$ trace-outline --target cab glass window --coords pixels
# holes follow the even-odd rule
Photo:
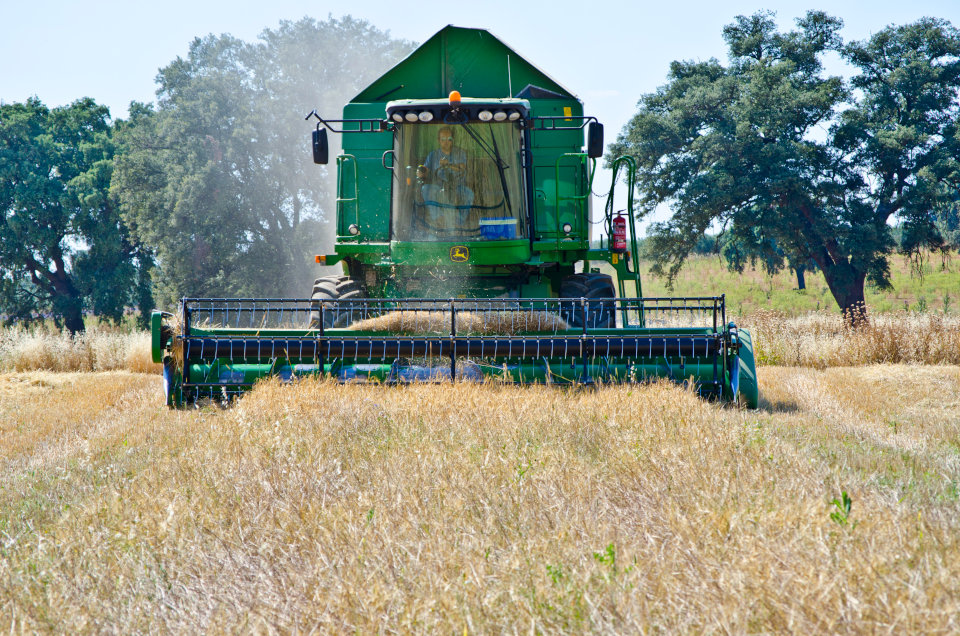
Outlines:
[[[401,125],[395,137],[395,151],[393,199],[393,238],[400,241],[454,241],[519,239],[526,236],[521,163],[521,130],[515,122],[483,123],[451,124],[441,123]]]

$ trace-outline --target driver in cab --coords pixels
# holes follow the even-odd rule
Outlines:
[[[473,191],[466,185],[467,159],[466,152],[455,145],[454,128],[449,126],[442,126],[438,131],[438,148],[429,153],[424,164],[417,167],[417,177],[423,183],[422,195],[430,213],[431,220],[439,220],[441,208],[453,208],[466,213],[473,205]]]

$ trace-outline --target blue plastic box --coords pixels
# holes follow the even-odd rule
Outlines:
[[[482,239],[486,240],[509,239],[513,239],[517,238],[517,219],[508,217],[496,217],[492,218],[481,218],[479,224]]]

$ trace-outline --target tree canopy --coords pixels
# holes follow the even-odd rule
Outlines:
[[[84,330],[84,310],[118,321],[126,307],[141,304],[148,310],[151,304],[144,274],[151,260],[143,254],[121,222],[115,203],[109,195],[114,153],[108,109],[87,97],[65,107],[49,109],[38,100],[0,105],[0,311],[10,319],[30,320],[49,314],[73,332]]]
[[[303,119],[315,107],[337,118],[344,103],[413,47],[364,22],[347,17],[319,22],[307,18],[263,31],[257,42],[249,43],[227,35],[200,37],[192,42],[186,59],[179,58],[158,72],[157,105],[132,104],[130,119],[118,126],[117,138],[120,148],[113,188],[123,205],[123,214],[136,236],[156,250],[155,293],[160,304],[170,304],[181,296],[302,296],[308,293],[316,272],[311,255],[321,252],[334,197],[327,187],[326,170],[312,165],[308,142],[310,127]]]
[[[772,270],[812,261],[821,269],[832,293],[844,312],[862,312],[865,281],[889,288],[888,257],[895,248],[889,224],[894,220],[909,228],[905,249],[942,244],[937,217],[960,183],[958,105],[960,82],[960,33],[946,21],[928,18],[909,25],[888,27],[867,40],[844,45],[838,33],[843,22],[820,11],[810,11],[787,33],[779,33],[770,12],[738,17],[722,31],[729,50],[729,62],[673,62],[666,85],[641,99],[638,111],[611,147],[610,155],[634,154],[640,166],[637,177],[645,212],[665,203],[674,213],[668,221],[654,225],[649,246],[659,272],[674,276],[702,233],[718,226],[742,254],[759,255]],[[824,74],[823,57],[834,50],[858,71],[850,81]],[[743,267],[744,259],[732,260],[734,267]]]

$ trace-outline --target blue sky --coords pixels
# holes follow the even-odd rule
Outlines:
[[[318,19],[350,13],[400,37],[422,42],[445,24],[486,27],[585,100],[587,110],[599,116],[611,132],[619,129],[631,115],[640,96],[662,85],[670,60],[724,57],[721,27],[738,14],[750,14],[761,8],[775,10],[781,26],[791,26],[794,19],[810,8],[823,8],[845,21],[844,39],[861,39],[889,24],[907,22],[928,15],[946,18],[960,26],[960,2],[932,1],[830,2],[829,6],[783,2],[576,2],[528,3],[481,0],[434,3],[410,0],[303,3],[283,0],[215,2],[172,0],[160,3],[102,2],[35,1],[8,3],[0,23],[0,100],[14,103],[35,94],[49,105],[62,105],[85,95],[109,106],[114,117],[124,117],[130,100],[151,101],[154,97],[156,71],[187,51],[188,43],[197,35],[228,33],[252,41],[262,29],[276,26],[281,19],[297,20],[307,14]]]
[[[611,141],[633,113],[638,99],[662,84],[671,60],[724,58],[725,49],[720,30],[736,16],[764,9],[774,10],[783,29],[809,9],[823,9],[844,20],[843,39],[862,39],[890,24],[902,24],[926,16],[942,17],[960,26],[960,0],[834,1],[827,4],[783,2],[614,2],[608,1],[539,3],[492,0],[462,0],[440,3],[411,0],[359,0],[332,2],[167,0],[160,2],[35,0],[31,2],[4,0],[0,24],[0,102],[21,102],[34,94],[50,106],[62,105],[87,95],[108,106],[114,117],[125,117],[130,100],[153,101],[156,71],[187,51],[192,38],[210,33],[227,33],[251,41],[265,28],[274,27],[283,19],[296,20],[306,15],[319,19],[347,14],[366,19],[395,36],[421,42],[447,24],[486,28],[584,100],[586,113],[595,115],[605,124],[607,140]],[[834,72],[845,71],[839,61],[830,68]]]

